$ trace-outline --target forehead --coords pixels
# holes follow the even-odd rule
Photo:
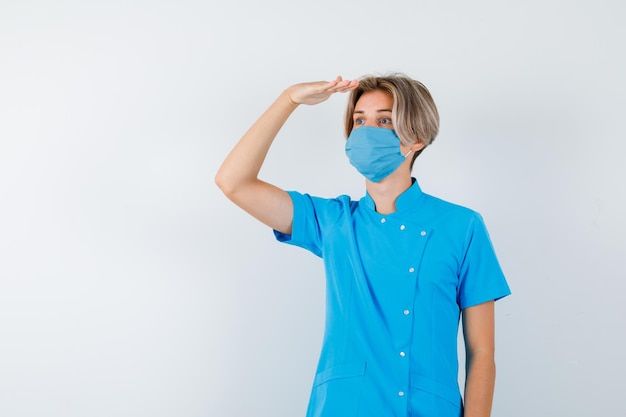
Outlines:
[[[372,90],[364,93],[360,96],[355,105],[355,112],[366,111],[391,110],[393,105],[393,97],[388,92],[381,90]]]

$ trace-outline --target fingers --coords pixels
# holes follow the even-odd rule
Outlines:
[[[329,81],[329,85],[335,86],[342,82],[343,80],[341,76],[339,74],[336,79],[330,82]]]
[[[345,80],[338,84],[336,92],[347,92],[353,90],[358,86],[359,82],[358,80]]]
[[[358,86],[358,80],[344,80],[340,75],[336,79],[328,83],[325,89],[325,91],[333,93],[338,92],[346,92],[352,90]]]
[[[341,76],[339,76],[334,80],[329,82],[323,81],[297,84],[290,87],[287,91],[289,99],[293,104],[306,104],[310,105],[319,103],[326,100],[335,93],[342,93],[350,91],[358,86],[358,80],[343,80]]]

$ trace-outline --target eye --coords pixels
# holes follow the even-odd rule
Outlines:
[[[354,124],[357,125],[362,125],[364,122],[362,118],[358,118],[354,120]]]
[[[384,117],[380,119],[379,123],[383,125],[392,124],[392,122],[391,118],[388,117]]]

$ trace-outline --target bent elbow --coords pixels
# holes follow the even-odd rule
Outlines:
[[[220,170],[217,173],[214,178],[214,181],[218,188],[227,196],[232,195],[233,191],[234,193],[235,186],[232,181],[230,181],[227,175]]]
[[[227,198],[233,201],[237,200],[237,195],[241,195],[243,191],[248,189],[248,185],[251,182],[244,178],[237,175],[235,175],[231,172],[227,172],[220,169],[215,176],[214,181],[217,186]]]

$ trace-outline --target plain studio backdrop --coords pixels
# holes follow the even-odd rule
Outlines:
[[[321,259],[303,250],[275,242],[272,232],[228,201],[214,185],[214,174],[231,147],[283,89],[293,83],[400,71],[427,84],[441,112],[441,131],[435,142],[418,159],[414,173],[425,191],[482,213],[514,295],[496,303],[498,372],[493,416],[616,416],[624,413],[625,342],[623,308],[626,245],[625,146],[625,2],[617,0],[437,1],[142,1],[0,1],[0,411],[2,417],[304,416],[323,333],[324,279]],[[327,197],[347,194],[360,199],[365,183],[346,160],[342,124],[347,95],[337,95],[321,105],[299,107],[279,135],[260,175],[281,187]]]

